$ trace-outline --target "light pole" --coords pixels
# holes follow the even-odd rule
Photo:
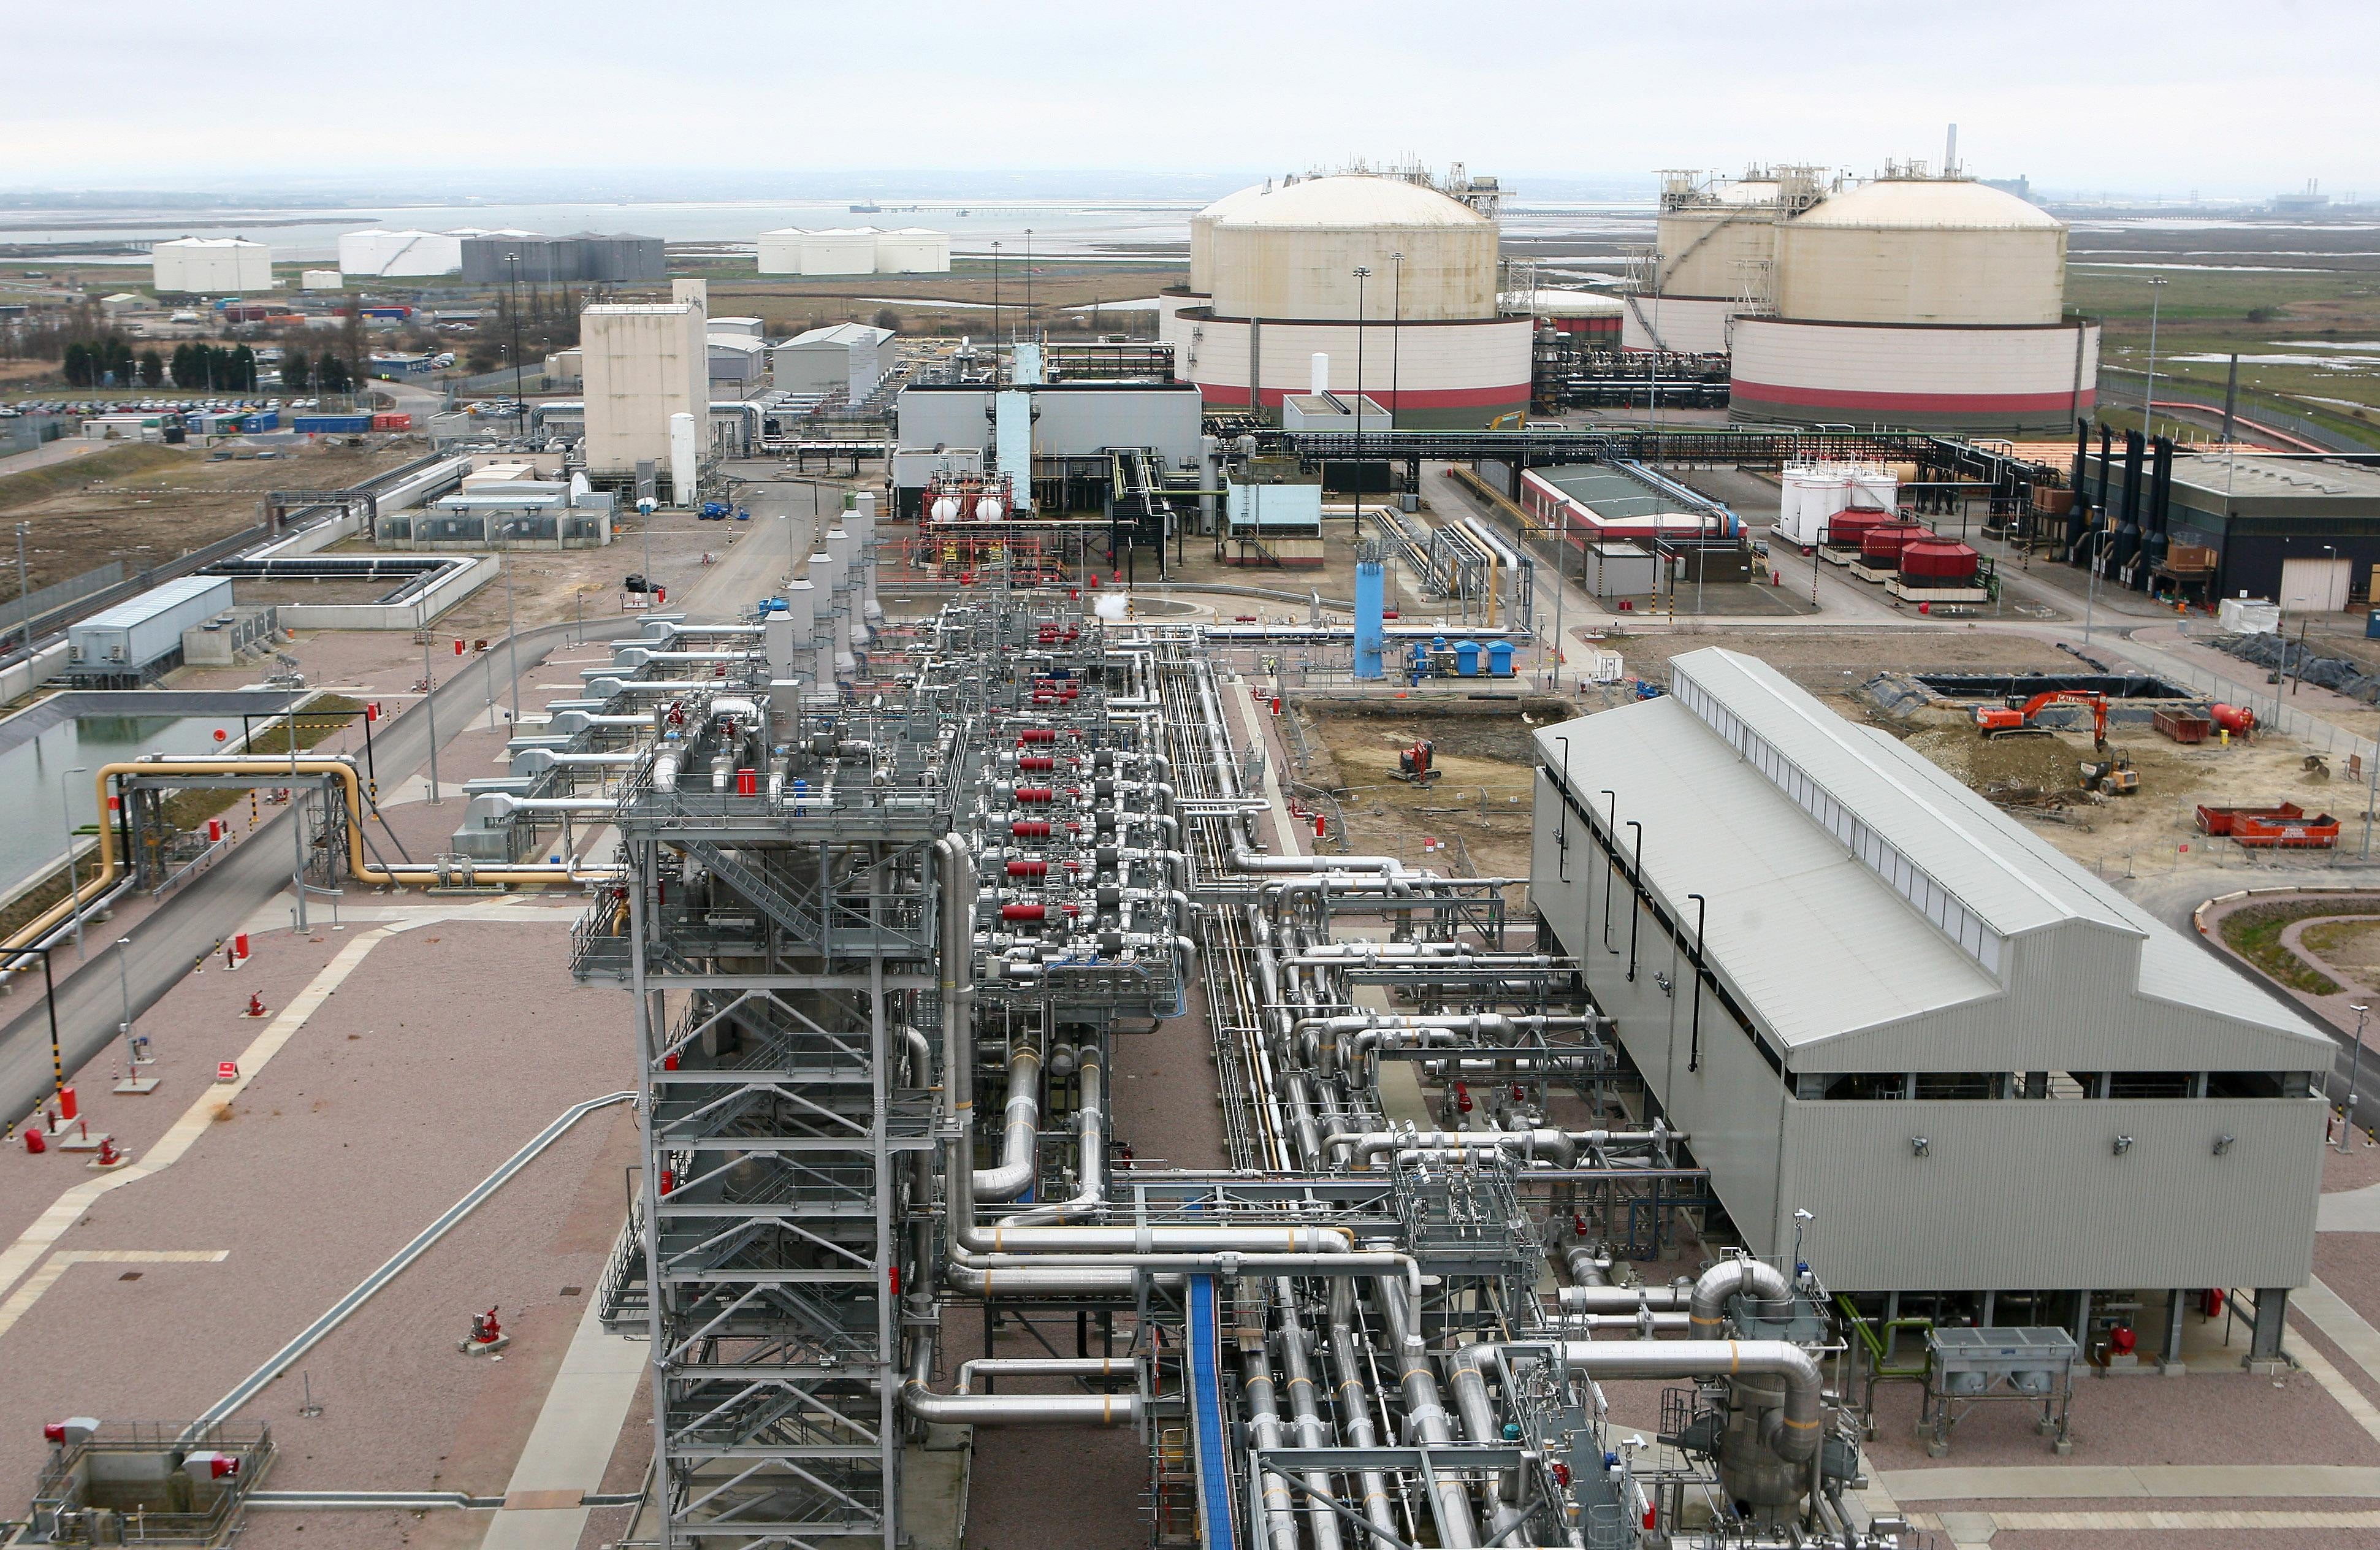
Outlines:
[[[517,251],[505,254],[510,280],[511,338],[516,377],[516,440],[526,440],[526,406],[523,390],[523,369],[520,352],[520,314],[518,296],[519,257]]]
[[[1401,251],[1391,252],[1392,276],[1392,343],[1391,388],[1390,408],[1391,431],[1398,428],[1401,368],[1402,269],[1406,258]]]
[[[2100,568],[2099,563],[2107,533],[2104,510],[2098,514],[2100,519],[2091,531],[2092,546],[2089,571],[2086,587],[2085,645],[2091,644],[2095,599]]]
[[[514,595],[509,571],[509,548],[500,552],[506,599],[508,668],[511,677],[512,722],[516,729],[520,721],[519,680]]]
[[[992,265],[994,286],[994,347],[993,359],[994,381],[997,386],[998,358],[998,348],[1002,340],[1003,322],[1001,296],[1001,260],[1002,243],[996,240],[991,243]]]
[[[2350,1148],[2360,1081],[2360,1060],[2362,1047],[2362,1031],[2369,1004],[2358,1004],[2351,1006],[2358,1018],[2352,1045],[2350,1090],[2346,1099],[2341,1127],[2340,1150],[2345,1153]]]
[[[299,787],[297,714],[299,696],[293,691],[289,699],[287,737],[290,766],[289,808],[293,822],[295,930],[301,935],[309,930],[304,877],[306,862],[306,839],[304,820],[304,794]]]
[[[1035,327],[1035,316],[1032,298],[1033,262],[1032,247],[1033,229],[1026,227],[1025,309],[1025,331],[1027,336],[1038,338]]]
[[[1357,345],[1357,366],[1355,380],[1354,430],[1355,437],[1354,535],[1360,540],[1364,471],[1361,441],[1365,382],[1365,286],[1372,269],[1366,265],[1358,265],[1352,271],[1358,286]]]
[[[77,862],[73,844],[74,833],[71,814],[71,776],[88,771],[86,767],[71,767],[63,773],[61,784],[62,817],[66,836],[66,855],[69,875],[69,902],[79,960],[83,956],[83,922]]]
[[[2152,288],[2152,327],[2143,404],[2143,431],[2144,436],[2153,434],[2153,397],[2159,309],[2162,290],[2169,282],[2164,277],[2152,277],[2146,282]]]
[[[423,705],[428,724],[429,743],[429,805],[435,805],[440,804],[437,757],[439,745],[434,712],[434,696],[436,686],[431,651],[432,636],[429,629],[425,601],[419,605],[421,611],[420,631],[424,653]]]
[[[32,617],[30,603],[26,544],[30,529],[29,522],[18,521],[15,526],[18,551],[18,565],[19,583],[19,606],[25,609],[25,617],[22,622],[24,651],[30,656],[30,650]]]

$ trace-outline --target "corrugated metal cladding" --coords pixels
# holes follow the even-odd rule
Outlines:
[[[2296,1286],[2308,1274],[2324,1106],[2320,1098],[1981,1098],[1950,1102],[1820,1097],[1838,1075],[2053,1072],[2079,1072],[2294,1073],[2327,1069],[2329,1039],[1900,745],[1856,728],[1760,663],[1705,650],[1675,659],[1672,694],[1540,731],[1532,900],[1616,1027],[1618,1040],[1756,1253],[1786,1250],[1795,1207],[1817,1215],[1804,1251],[1832,1284],[1848,1290]],[[1695,1036],[1697,892],[1706,978]],[[1617,869],[1604,848],[1616,820]]]
[[[2319,1098],[2297,1100],[2098,1100],[1846,1103],[1788,1101],[1787,1205],[1813,1211],[1804,1253],[1840,1290],[2301,1286],[2309,1271],[2326,1110]],[[2213,1144],[2223,1134],[2234,1139],[2219,1157]],[[1912,1138],[1925,1137],[1928,1154],[1917,1156]],[[2132,1136],[2131,1148],[2118,1156],[2117,1136]]]
[[[1035,404],[1034,451],[1040,455],[1084,455],[1111,447],[1151,446],[1174,468],[1196,467],[1202,454],[1203,408],[1199,395],[1186,387],[1171,384],[1047,384],[1028,390]],[[898,444],[905,449],[985,446],[990,435],[990,411],[993,394],[980,388],[905,388],[896,400]]]

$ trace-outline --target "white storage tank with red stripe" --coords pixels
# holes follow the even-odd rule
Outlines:
[[[1352,173],[1282,181],[1232,194],[1192,218],[1191,287],[1160,299],[1159,336],[1174,346],[1176,377],[1196,383],[1209,406],[1277,411],[1284,397],[1310,394],[1309,361],[1327,356],[1330,392],[1361,394],[1390,408],[1399,428],[1475,427],[1528,406],[1534,324],[1527,310],[1500,308],[1498,288],[1499,231],[1493,218],[1414,176]]]

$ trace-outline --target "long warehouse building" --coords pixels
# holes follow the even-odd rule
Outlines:
[[[2331,1040],[1884,732],[1850,723],[1759,660],[1706,648],[1673,660],[1671,694],[1539,731],[1533,890],[1538,913],[1582,974],[1666,1119],[1683,1132],[1752,1252],[1801,1253],[1836,1290],[2033,1293],[2304,1285],[2310,1272]]]

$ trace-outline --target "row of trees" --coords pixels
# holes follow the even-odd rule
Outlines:
[[[63,371],[68,384],[79,387],[130,386],[137,376],[143,385],[157,385],[164,368],[154,350],[145,353],[136,360],[128,342],[118,334],[91,343],[67,342],[62,352]]]
[[[348,363],[334,351],[322,351],[319,357],[311,357],[307,351],[294,347],[285,347],[281,367],[282,384],[285,391],[293,393],[316,392],[327,394],[343,394],[352,391],[357,379]]]
[[[201,343],[189,343],[176,346],[169,366],[172,381],[176,388],[212,392],[249,392],[258,386],[258,368],[253,349],[244,345],[230,348]]]

